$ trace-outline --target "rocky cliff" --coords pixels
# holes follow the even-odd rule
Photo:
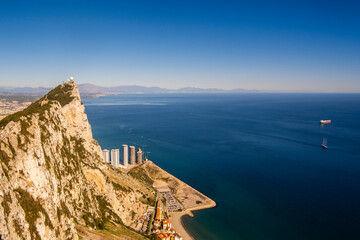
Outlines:
[[[151,187],[103,162],[101,149],[97,142],[93,139],[90,125],[87,119],[77,86],[73,81],[69,81],[52,90],[46,95],[22,111],[6,117],[0,121],[0,233],[4,239],[78,239],[77,226],[83,226],[94,229],[102,229],[107,222],[122,224],[129,226],[136,215],[141,215],[149,204],[155,199],[155,192]]]

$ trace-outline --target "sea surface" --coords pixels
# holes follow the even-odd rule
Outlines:
[[[139,94],[111,96],[83,100],[94,135],[103,149],[121,148],[122,144],[141,146],[151,160],[161,167],[216,201],[217,208],[197,211],[194,217],[184,217],[183,221],[190,234],[199,240],[226,239],[266,240],[327,239],[360,239],[360,94],[173,94],[143,95]],[[332,119],[332,124],[322,126],[318,123],[322,119]],[[328,149],[324,150],[321,146],[323,138],[327,138]]]

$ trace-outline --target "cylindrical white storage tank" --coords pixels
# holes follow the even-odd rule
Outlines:
[[[128,166],[128,145],[124,145],[126,144],[122,145],[122,151],[123,149],[122,153],[123,159],[123,164],[125,167]]]
[[[135,165],[136,163],[136,159],[135,146],[131,146],[129,147],[130,149],[130,163],[131,165]]]

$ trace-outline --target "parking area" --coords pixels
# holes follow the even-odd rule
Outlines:
[[[165,199],[166,201],[166,206],[167,210],[171,212],[172,211],[176,211],[183,210],[183,206],[174,198],[170,192],[161,192],[161,197]]]

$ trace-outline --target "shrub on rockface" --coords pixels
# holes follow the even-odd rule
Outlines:
[[[29,225],[29,230],[31,234],[32,239],[40,239],[40,236],[37,230],[36,225],[36,220],[40,217],[40,213],[44,215],[45,219],[45,225],[51,228],[52,229],[54,228],[52,223],[47,213],[43,207],[41,202],[37,199],[34,199],[32,195],[25,190],[20,188],[18,188],[14,190],[17,192],[17,198],[25,214],[25,218]]]

